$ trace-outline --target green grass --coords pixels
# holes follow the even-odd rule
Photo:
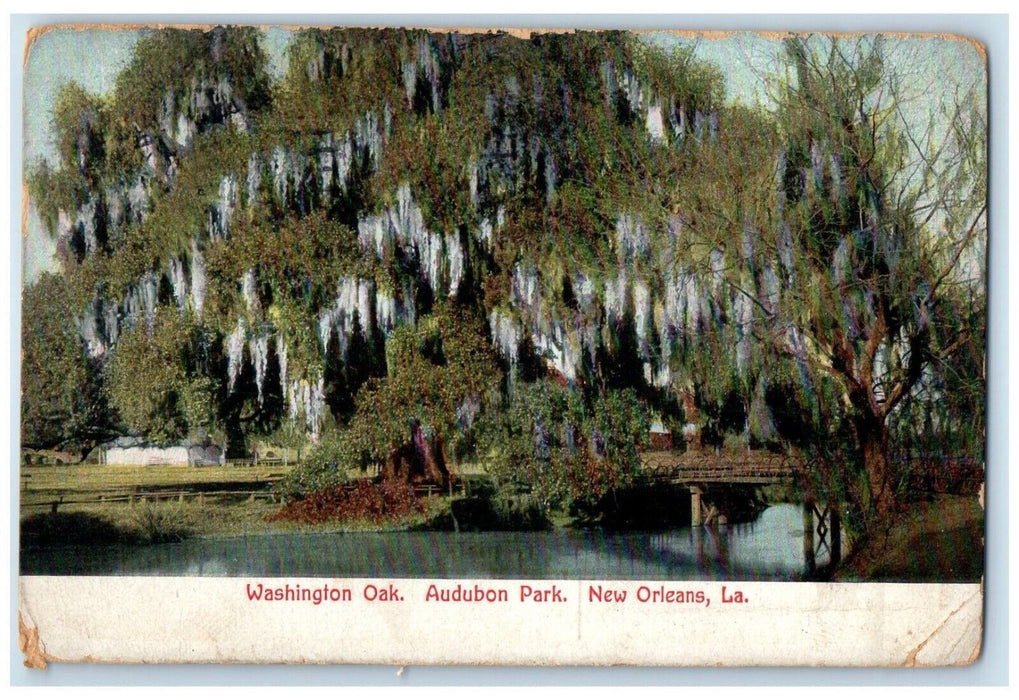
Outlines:
[[[856,551],[836,572],[834,579],[844,581],[928,582],[979,582],[984,573],[984,513],[976,497],[944,496],[932,501],[910,504],[909,509],[875,525],[867,538],[858,544]]]
[[[243,499],[200,503],[196,501],[149,503],[109,503],[63,507],[55,514],[48,512],[21,512],[21,546],[53,546],[83,544],[144,544],[179,541],[191,537],[261,534],[277,532],[321,532],[403,530],[423,527],[449,510],[449,498],[436,496],[426,499],[424,512],[397,523],[374,524],[369,522],[325,522],[312,525],[283,521],[268,522],[267,518],[280,510],[281,504]]]
[[[102,492],[135,487],[152,489],[208,483],[244,483],[259,484],[282,475],[293,469],[294,465],[257,466],[243,465],[213,466],[158,465],[146,466],[109,465],[78,465],[38,466],[21,466],[22,496],[36,492],[58,492],[63,491],[86,492],[91,491]]]

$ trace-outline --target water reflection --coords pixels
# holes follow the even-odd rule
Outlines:
[[[21,551],[21,574],[48,575],[325,576],[332,577],[537,578],[649,580],[688,579],[796,580],[806,573],[802,508],[788,504],[768,507],[754,523],[713,528],[684,528],[654,532],[623,532],[583,531],[458,533],[441,532],[343,533],[286,533],[193,539],[180,543],[146,546],[67,547]]]

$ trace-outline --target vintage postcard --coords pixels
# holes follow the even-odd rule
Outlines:
[[[710,666],[942,666],[977,660],[983,631],[988,74],[983,46],[962,36],[243,26],[175,27],[55,26],[33,32],[24,59],[24,193],[21,330],[19,609],[24,662],[237,662]]]

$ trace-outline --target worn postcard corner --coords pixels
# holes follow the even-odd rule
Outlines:
[[[29,668],[45,669],[47,665],[47,659],[43,646],[40,641],[37,628],[31,626],[31,620],[26,621],[24,613],[20,612],[18,621],[19,629],[19,647],[24,655],[24,665]]]
[[[33,30],[25,56],[20,453],[19,644],[29,668],[53,661],[698,666],[953,666],[979,658],[983,629],[987,280],[987,56],[979,43],[949,35],[540,30],[247,26],[90,25]]]
[[[983,588],[979,589],[958,608],[951,611],[929,637],[910,652],[904,665],[909,666],[961,666],[975,663],[979,658],[982,647],[983,615]]]

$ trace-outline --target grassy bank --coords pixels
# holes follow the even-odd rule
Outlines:
[[[289,467],[236,465],[204,467],[177,465],[138,466],[77,464],[52,466],[21,466],[21,541],[27,545],[44,545],[103,543],[141,543],[174,541],[193,536],[253,532],[270,529],[263,519],[280,507],[264,499],[270,484],[284,475]],[[156,500],[154,494],[172,494],[178,496]]]
[[[836,571],[834,579],[840,581],[935,582],[977,582],[983,576],[984,530],[984,513],[976,497],[943,496],[934,500],[911,504],[907,510],[876,524],[871,534],[857,545],[855,551]]]
[[[424,529],[511,529],[519,514],[512,508],[495,508],[499,523],[469,508],[471,499],[435,495],[413,498],[414,507],[398,517],[359,517],[355,511],[342,518],[333,513],[320,518],[289,519],[273,517],[296,504],[286,504],[273,497],[272,485],[294,468],[238,465],[221,467],[87,465],[23,466],[21,497],[21,542],[27,546],[57,546],[66,544],[141,543],[176,541],[191,537],[252,534],[297,531],[323,532]]]
[[[310,524],[282,520],[268,521],[282,508],[279,504],[248,500],[226,503],[175,502],[87,505],[63,508],[54,514],[47,511],[28,513],[23,512],[21,520],[21,540],[24,545],[49,546],[67,544],[140,544],[179,541],[191,537],[265,534],[277,532],[328,532],[380,530],[401,530],[422,527],[448,509],[448,497],[432,497],[424,500],[424,510],[397,521],[379,524],[368,521],[334,521]]]
[[[21,513],[21,541],[23,546],[48,546],[102,544],[150,544],[179,541],[190,538],[268,534],[284,532],[349,532],[431,530],[466,531],[511,530],[539,530],[577,525],[575,518],[559,513],[548,519],[526,508],[517,509],[497,501],[491,504],[475,498],[433,496],[420,499],[421,508],[400,517],[381,520],[368,518],[331,519],[312,523],[276,518],[283,506],[262,501],[242,501],[227,503],[202,504],[196,501],[127,504],[123,503],[62,508],[55,514],[48,511]]]

